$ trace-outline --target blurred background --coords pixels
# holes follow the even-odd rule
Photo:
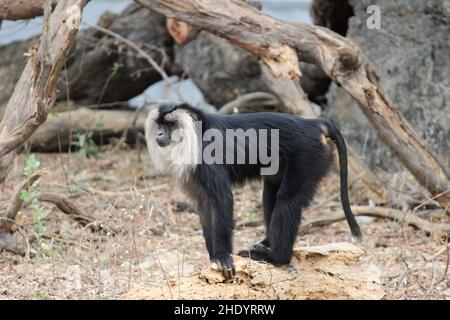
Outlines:
[[[309,12],[310,0],[284,0],[279,1],[275,0],[269,1],[260,1],[263,6],[263,11],[275,17],[286,20],[311,23],[311,18]],[[0,46],[14,41],[26,39],[40,34],[42,29],[42,18],[38,17],[31,20],[23,21],[4,21],[0,30]],[[90,2],[85,8],[83,12],[83,22],[80,29],[84,29],[93,24],[96,24],[101,16],[107,11],[119,13],[134,1],[132,0],[96,0]],[[141,106],[145,100],[179,100],[177,96],[167,88],[167,84],[162,81],[152,85],[143,93],[130,101],[130,106]],[[179,90],[184,100],[197,105],[207,104],[201,92],[191,80],[184,80],[182,81],[177,81],[175,85]],[[172,77],[172,80],[176,81],[178,77]]]

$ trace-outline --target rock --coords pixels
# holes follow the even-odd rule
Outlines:
[[[347,36],[353,39],[378,70],[384,87],[391,99],[399,108],[418,134],[422,136],[433,151],[438,154],[444,165],[449,163],[450,137],[450,6],[449,1],[439,0],[433,1],[411,0],[406,6],[404,1],[398,0],[376,2],[381,11],[381,30],[369,30],[366,25],[367,14],[365,9],[374,2],[370,0],[352,0],[355,16],[350,18]],[[325,113],[339,125],[348,141],[356,151],[366,157],[370,167],[379,166],[394,171],[401,167],[395,157],[379,138],[354,101],[341,89],[334,85],[328,97],[329,107]]]
[[[233,282],[227,282],[220,272],[212,267],[207,268],[194,276],[177,278],[171,281],[169,286],[154,287],[140,285],[124,295],[120,298],[127,299],[149,300],[156,299],[381,299],[386,295],[380,283],[380,270],[375,266],[363,261],[362,257],[364,253],[360,248],[350,243],[332,243],[323,246],[301,247],[295,249],[291,265],[284,267],[276,267],[272,265],[258,262],[236,256],[234,258],[237,273]]]
[[[258,91],[269,92],[268,86],[264,83],[258,58],[245,50],[233,45],[227,40],[218,37],[205,31],[201,31],[197,38],[184,46],[175,45],[175,60],[200,89],[204,95],[207,102],[215,106],[219,107],[241,95],[246,93]]]

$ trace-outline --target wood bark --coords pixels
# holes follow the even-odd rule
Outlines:
[[[20,1],[16,0],[0,0],[0,20],[13,20],[30,19],[42,15],[44,11],[43,9],[45,0],[24,0]],[[57,0],[52,0],[52,6],[56,5]]]
[[[59,2],[52,13],[50,1],[46,2],[44,14],[44,28],[38,46],[28,52],[29,59],[10,99],[7,105],[4,117],[0,123],[0,184],[5,180],[10,165],[15,155],[17,149],[45,120],[56,99],[55,89],[59,74],[63,66],[68,52],[75,38],[81,19],[81,13],[88,0],[68,0]]]
[[[146,7],[168,17],[183,21],[224,38],[261,57],[275,74],[288,76],[294,79],[298,74],[298,64],[295,68],[295,59],[319,65],[327,75],[346,90],[358,103],[361,109],[375,128],[380,137],[424,188],[434,196],[441,194],[437,199],[444,207],[450,208],[450,194],[446,191],[450,189],[450,175],[447,170],[429,150],[423,141],[390,100],[383,88],[379,76],[370,62],[352,41],[324,28],[300,23],[291,23],[273,18],[239,0],[231,0],[216,2],[205,0],[134,0]],[[281,60],[285,66],[279,66]],[[291,52],[296,52],[295,58]]]
[[[262,71],[262,78],[272,92],[280,99],[281,103],[279,110],[283,112],[293,114],[307,118],[315,118],[316,114],[312,108],[310,103],[306,95],[298,82],[291,79],[285,76],[276,77],[267,66],[263,64],[261,67]]]
[[[166,26],[169,33],[175,41],[179,44],[185,44],[189,42],[196,37],[200,30],[197,28],[195,28],[188,24],[184,22],[173,19],[167,18],[166,21]]]
[[[14,90],[15,86],[18,81],[27,62],[27,58],[23,55],[38,42],[38,38],[33,38],[28,40],[15,42],[11,44],[0,47],[0,119],[2,119],[5,111],[6,105]]]

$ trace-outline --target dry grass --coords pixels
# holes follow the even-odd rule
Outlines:
[[[123,230],[116,235],[93,233],[89,228],[81,226],[50,204],[42,204],[52,212],[43,222],[47,229],[43,240],[34,240],[33,211],[28,206],[20,212],[21,230],[14,235],[26,254],[22,256],[7,252],[0,255],[0,298],[9,299],[37,298],[52,299],[114,299],[135,286],[144,284],[166,286],[169,279],[196,273],[209,264],[197,215],[187,210],[180,211],[175,201],[189,202],[168,177],[142,178],[152,169],[147,155],[142,155],[143,162],[139,163],[137,150],[120,150],[110,147],[95,158],[81,159],[72,154],[36,154],[42,165],[50,170],[41,180],[42,190],[71,196],[73,201],[86,213],[94,216],[98,221],[119,227]],[[390,298],[401,299],[450,299],[450,282],[448,274],[443,278],[448,259],[448,251],[446,244],[406,225],[391,221],[362,218],[361,223],[365,237],[363,245],[366,251],[365,259],[377,265],[382,271],[383,282]],[[260,224],[245,226],[245,223],[261,219],[260,185],[256,183],[235,190],[235,218],[237,223],[244,226],[235,231],[235,251],[246,247],[263,237],[264,229]],[[349,240],[349,229],[344,221],[329,226],[311,229],[307,234],[297,237],[298,245],[315,245]],[[21,155],[17,160],[6,184],[0,192],[6,199],[21,179],[25,155]],[[338,191],[338,178],[332,175],[323,184],[315,200],[318,205]],[[400,196],[416,198],[420,201],[421,197],[411,186],[411,182],[401,174],[390,180],[401,188]],[[333,206],[337,203],[331,202],[306,212],[305,219],[333,212]],[[353,202],[364,203],[364,199],[359,195],[353,194]]]

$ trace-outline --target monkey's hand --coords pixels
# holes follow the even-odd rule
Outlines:
[[[232,278],[235,274],[235,269],[232,257],[230,254],[219,254],[221,255],[216,255],[216,256],[213,260],[213,262],[215,262],[217,266],[219,271],[222,272],[226,279],[228,279]]]

